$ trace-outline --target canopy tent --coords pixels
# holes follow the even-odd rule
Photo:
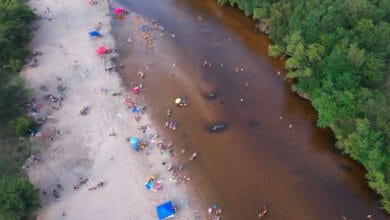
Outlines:
[[[96,51],[96,52],[98,55],[105,54],[109,51],[108,50],[106,47],[103,46],[99,47]]]
[[[116,8],[113,10],[116,15],[121,15],[126,12],[124,8]]]
[[[101,33],[97,31],[93,31],[89,32],[89,35],[92,37],[100,37],[101,35]]]
[[[169,202],[166,202],[157,206],[156,208],[159,220],[162,220],[171,217],[173,217],[176,212],[172,202],[171,201],[167,201]]]

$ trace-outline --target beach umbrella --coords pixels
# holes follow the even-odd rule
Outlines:
[[[139,139],[134,137],[131,137],[130,139],[130,143],[133,149],[137,151],[139,150]]]
[[[116,8],[113,10],[116,15],[120,15],[124,13],[125,11],[125,9],[121,8]]]
[[[136,86],[132,88],[132,92],[135,94],[139,94],[141,92],[141,88],[137,86]]]
[[[145,32],[149,31],[149,27],[145,24],[143,24],[139,26],[139,29],[144,32]]]
[[[105,54],[109,51],[108,50],[106,47],[103,46],[99,47],[96,51],[96,52],[98,55]]]
[[[154,185],[155,184],[151,181],[149,181],[145,183],[145,186],[147,190],[149,190],[153,189]]]
[[[138,112],[138,110],[136,106],[134,106],[131,108],[131,112],[134,113]]]
[[[102,35],[97,31],[92,31],[88,33],[90,34],[89,35],[92,37],[99,37]]]
[[[163,203],[157,206],[156,208],[159,220],[161,220],[165,219],[169,217],[173,217],[176,212],[172,202],[170,201]]]

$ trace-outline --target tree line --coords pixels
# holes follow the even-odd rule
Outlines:
[[[0,219],[27,219],[35,209],[39,207],[39,199],[38,192],[29,181],[22,169],[22,166],[26,159],[31,153],[31,144],[25,136],[28,135],[28,130],[32,125],[32,121],[26,116],[25,101],[29,96],[29,91],[25,85],[24,81],[20,78],[18,73],[24,64],[23,60],[30,52],[26,47],[31,37],[31,32],[28,27],[28,24],[35,19],[35,15],[26,5],[22,0],[0,0]]]
[[[293,90],[308,97],[318,113],[317,125],[322,128],[329,127],[333,130],[336,140],[336,146],[351,157],[363,164],[367,172],[366,176],[369,186],[382,196],[383,208],[390,213],[390,81],[389,73],[390,37],[390,1],[384,0],[347,0],[343,1],[331,0],[217,0],[221,4],[229,4],[233,7],[237,7],[253,19],[265,21],[269,27],[269,36],[275,43],[269,47],[269,55],[274,56],[286,56],[285,68],[288,72],[287,77],[295,80]]]

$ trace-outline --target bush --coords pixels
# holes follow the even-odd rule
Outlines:
[[[268,21],[270,32],[269,37],[275,42],[269,49],[269,55],[274,56],[284,55],[287,59],[285,65],[288,72],[287,78],[295,78],[294,90],[309,97],[319,116],[317,123],[318,127],[328,127],[332,129],[337,140],[336,146],[364,165],[367,171],[369,186],[382,196],[383,208],[390,213],[390,102],[389,66],[388,62],[390,58],[390,9],[389,1],[381,0],[372,1],[362,0],[342,1],[330,0],[326,1],[306,0],[218,0],[219,3],[234,5],[256,19],[263,18]]]
[[[10,129],[14,131],[17,135],[21,136],[25,136],[29,134],[31,129],[33,129],[33,122],[29,118],[22,116],[18,117],[17,118],[10,121],[9,124]]]
[[[0,218],[9,219],[22,219],[32,213],[35,209],[39,207],[39,200],[38,191],[26,178],[10,179],[2,178],[0,181]]]

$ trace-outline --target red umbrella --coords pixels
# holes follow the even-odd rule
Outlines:
[[[132,88],[132,92],[136,94],[139,94],[141,91],[140,87],[136,86]]]
[[[105,54],[109,51],[108,50],[106,47],[103,46],[99,47],[96,51],[96,52],[98,55]]]
[[[116,15],[120,15],[124,13],[125,11],[125,9],[121,8],[116,8],[113,10]]]

